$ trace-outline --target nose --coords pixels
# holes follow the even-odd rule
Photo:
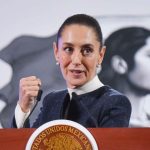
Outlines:
[[[72,60],[72,64],[76,65],[80,65],[82,61],[82,56],[80,52],[81,51],[77,51],[75,50],[72,55],[71,60]]]

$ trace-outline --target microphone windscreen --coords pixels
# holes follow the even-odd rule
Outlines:
[[[35,100],[40,101],[41,99],[41,98],[43,91],[40,89],[38,92],[37,99]]]

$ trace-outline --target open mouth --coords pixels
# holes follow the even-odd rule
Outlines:
[[[73,75],[80,75],[85,72],[82,70],[70,70]]]

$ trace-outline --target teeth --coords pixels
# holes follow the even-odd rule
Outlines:
[[[79,70],[74,70],[72,72],[79,73],[83,72]]]

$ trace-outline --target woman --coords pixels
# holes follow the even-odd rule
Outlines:
[[[150,105],[150,66],[149,68],[150,60],[150,32],[148,29],[140,27],[126,27],[128,28],[123,28],[118,30],[114,32],[106,39],[105,44],[107,47],[108,53],[106,53],[105,58],[103,63],[103,67],[102,71],[100,75],[103,82],[110,85],[117,90],[118,90],[123,93],[129,98],[132,105],[132,112],[130,122],[130,126],[135,127],[150,127],[150,113],[149,109]]]
[[[82,14],[78,14],[68,18],[61,26],[58,32],[57,38],[57,42],[53,44],[55,57],[58,65],[59,65],[62,73],[67,85],[67,89],[58,91],[51,92],[44,98],[43,102],[43,106],[39,115],[32,127],[38,127],[43,124],[49,121],[57,119],[67,119],[75,121],[86,127],[123,127],[128,126],[131,110],[131,106],[129,100],[123,95],[107,86],[104,86],[98,78],[96,74],[97,70],[101,64],[104,56],[105,51],[105,47],[103,46],[101,29],[97,21],[93,17],[86,15]],[[21,79],[20,84],[19,101],[16,110],[15,117],[13,125],[17,127],[23,127],[24,121],[28,115],[32,106],[33,100],[37,95],[40,88],[41,82],[36,76],[32,76],[25,78]],[[69,102],[65,102],[68,100],[69,98]],[[25,127],[29,127],[27,124]]]

